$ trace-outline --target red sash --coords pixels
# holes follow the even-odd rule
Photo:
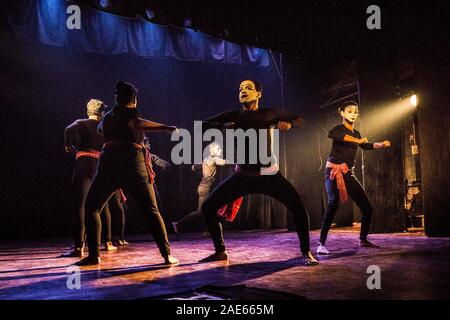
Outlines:
[[[330,175],[330,179],[333,180],[336,178],[337,188],[339,192],[341,202],[343,203],[347,201],[348,200],[348,196],[346,188],[345,181],[342,174],[346,174],[349,170],[349,169],[346,163],[339,164],[335,164],[328,161],[327,162],[326,167],[331,169]]]
[[[87,151],[77,151],[76,154],[76,159],[80,158],[81,157],[89,157],[97,159],[101,158],[100,157],[100,152],[96,150],[91,149]]]
[[[223,217],[227,221],[232,222],[235,218],[239,210],[243,200],[243,197],[241,197],[237,199],[218,210],[218,215]]]

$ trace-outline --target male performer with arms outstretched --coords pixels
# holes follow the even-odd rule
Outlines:
[[[215,247],[215,253],[202,260],[203,262],[223,260],[228,260],[228,255],[225,249],[222,227],[217,212],[223,206],[242,196],[253,193],[262,193],[273,197],[284,204],[292,212],[300,244],[300,248],[303,255],[303,262],[307,265],[317,265],[318,261],[313,256],[310,251],[309,226],[309,217],[298,192],[282,175],[278,170],[276,159],[267,164],[263,164],[258,155],[256,163],[250,163],[253,155],[248,153],[254,146],[250,146],[249,141],[245,139],[245,156],[237,154],[238,159],[245,159],[244,163],[238,163],[233,174],[218,186],[203,203],[202,210]],[[258,142],[256,146],[260,146],[261,139],[266,139],[265,143],[268,151],[272,150],[273,140],[271,130],[275,127],[285,132],[294,126],[298,128],[300,119],[297,115],[277,109],[259,108],[258,102],[262,95],[261,85],[255,80],[245,80],[239,86],[239,99],[243,109],[223,113],[209,119],[203,123],[204,127],[229,128],[248,130],[256,130]]]

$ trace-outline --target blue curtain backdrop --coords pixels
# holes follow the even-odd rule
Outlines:
[[[242,46],[223,40],[215,38],[193,30],[155,24],[146,21],[141,18],[132,19],[121,17],[79,5],[81,12],[81,29],[70,30],[66,26],[67,19],[71,15],[66,12],[68,7],[74,3],[62,0],[22,0],[14,3],[13,8],[7,12],[9,24],[15,34],[21,38],[36,39],[47,45],[67,47],[76,50],[110,55],[123,54],[134,54],[147,58],[158,58],[171,57],[183,61],[215,61],[224,63],[243,64],[254,64],[259,67],[268,67],[270,62],[268,50],[247,46]]]

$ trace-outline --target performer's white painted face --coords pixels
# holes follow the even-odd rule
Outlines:
[[[353,124],[357,119],[359,115],[359,113],[358,106],[354,105],[350,105],[345,107],[344,111],[341,111],[340,113],[343,118],[348,122]]]
[[[249,104],[253,102],[258,100],[261,96],[261,92],[256,91],[255,84],[250,80],[245,80],[240,84],[239,91],[239,99],[240,103],[244,104]]]
[[[217,144],[213,144],[210,148],[210,152],[211,156],[221,156],[222,152],[222,148]]]

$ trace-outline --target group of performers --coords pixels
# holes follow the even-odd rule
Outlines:
[[[69,257],[82,257],[76,264],[81,266],[100,264],[101,228],[101,216],[105,216],[105,250],[115,250],[112,240],[110,207],[115,207],[119,222],[119,234],[118,245],[127,245],[123,233],[125,221],[124,190],[133,197],[144,218],[166,264],[175,266],[179,261],[172,256],[165,226],[158,204],[152,161],[163,167],[169,167],[169,163],[150,154],[149,144],[145,142],[145,133],[156,131],[174,131],[178,128],[140,118],[137,109],[137,89],[130,83],[118,81],[115,87],[115,106],[104,115],[106,107],[102,101],[91,99],[87,106],[88,119],[77,120],[65,129],[65,140],[66,152],[76,152],[76,161],[71,190],[76,219],[75,225],[75,243],[73,248],[62,256]],[[279,171],[277,160],[273,155],[270,164],[262,163],[260,159],[253,163],[249,161],[249,144],[245,143],[245,161],[235,165],[235,172],[210,192],[215,180],[216,168],[230,163],[220,157],[222,152],[220,145],[213,143],[208,146],[209,154],[200,165],[194,165],[193,170],[202,171],[202,178],[198,188],[198,209],[173,225],[176,232],[191,226],[194,219],[203,221],[213,241],[215,252],[200,261],[204,262],[226,260],[228,256],[225,245],[221,220],[224,216],[235,215],[243,196],[254,193],[266,194],[283,203],[293,215],[296,230],[299,240],[303,263],[309,266],[315,266],[319,263],[310,250],[309,217],[300,195],[295,188]],[[328,133],[334,143],[325,169],[325,182],[328,198],[328,204],[323,220],[317,254],[330,254],[325,245],[328,232],[339,204],[351,197],[362,211],[362,224],[360,238],[360,246],[377,247],[367,240],[370,225],[372,208],[365,192],[353,173],[355,157],[358,146],[365,150],[390,147],[389,141],[370,143],[353,126],[358,117],[358,106],[353,100],[342,104],[338,111],[344,121]],[[272,151],[274,127],[284,132],[300,125],[300,119],[296,114],[279,109],[258,107],[263,92],[261,85],[256,80],[243,80],[239,88],[240,110],[228,111],[203,121],[204,128],[256,130],[259,147],[263,143]],[[89,255],[83,258],[86,239]]]

